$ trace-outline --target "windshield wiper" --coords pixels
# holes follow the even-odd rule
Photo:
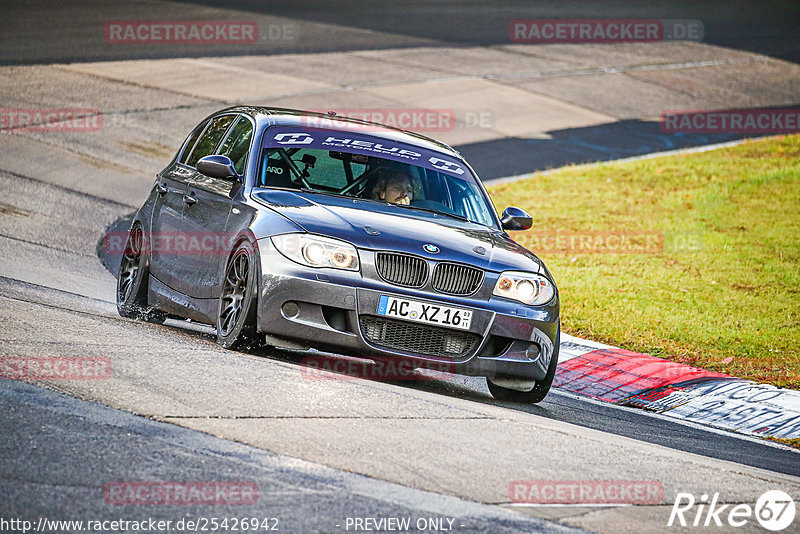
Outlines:
[[[310,188],[306,187],[302,187],[299,191],[305,193],[321,194],[330,196],[343,197],[347,197],[338,193],[327,191]]]
[[[391,204],[399,207],[404,208],[422,211],[452,218],[465,222],[472,222],[467,217],[454,213],[450,213],[437,210],[430,208],[421,207],[412,205],[396,204]]]

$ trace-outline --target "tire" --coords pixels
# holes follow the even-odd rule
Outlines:
[[[119,315],[126,318],[137,319],[159,324],[164,323],[167,314],[149,306],[147,301],[148,291],[148,260],[144,245],[144,232],[142,227],[139,223],[135,223],[130,230],[126,243],[117,280],[116,302]]]
[[[231,255],[226,265],[223,284],[219,299],[217,318],[217,342],[226,349],[233,349],[252,344],[257,341],[256,319],[257,309],[257,275],[256,256],[252,245],[247,241],[242,241]]]
[[[558,362],[558,349],[555,350],[551,360],[546,375],[541,381],[537,381],[533,389],[529,391],[521,391],[503,387],[495,384],[487,377],[487,384],[491,394],[497,400],[529,404],[535,404],[544,400],[550,390],[555,374]],[[556,338],[556,347],[560,347],[560,328]]]

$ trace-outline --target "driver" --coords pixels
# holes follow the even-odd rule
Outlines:
[[[371,197],[375,200],[383,200],[394,204],[409,205],[413,198],[414,187],[410,173],[405,169],[393,167],[378,170],[378,177],[372,189]]]

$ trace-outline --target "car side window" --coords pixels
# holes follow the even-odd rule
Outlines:
[[[220,141],[233,121],[237,117],[234,115],[226,115],[212,120],[205,132],[203,133],[186,162],[187,165],[195,167],[197,162],[203,157],[213,154]]]
[[[193,131],[188,138],[183,148],[183,152],[180,157],[179,162],[185,164],[187,160],[192,152],[192,150],[198,139],[203,132],[208,122],[209,121],[205,121],[198,125]]]
[[[218,152],[219,154],[227,156],[232,160],[235,170],[241,175],[244,171],[250,147],[250,142],[253,135],[253,127],[251,122],[245,117],[240,117],[238,121],[231,130]]]

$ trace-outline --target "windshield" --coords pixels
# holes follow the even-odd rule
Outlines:
[[[440,170],[404,162],[420,155],[419,151],[401,150],[391,154],[391,159],[356,152],[357,147],[337,146],[337,151],[301,146],[265,146],[262,151],[256,186],[281,188],[365,199],[441,214],[449,217],[494,227],[495,223],[491,213],[492,208],[474,177],[461,167],[447,161],[431,157],[435,164],[445,167]]]

